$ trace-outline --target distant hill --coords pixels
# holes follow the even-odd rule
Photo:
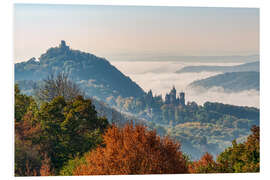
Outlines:
[[[259,62],[260,61],[256,61],[256,62],[247,63],[235,66],[187,66],[175,72],[177,73],[181,73],[196,72],[201,72],[205,71],[212,72],[237,72],[250,71],[254,71],[259,72],[260,67]]]
[[[249,90],[253,89],[258,90],[260,89],[259,82],[259,72],[250,71],[248,72],[233,72],[216,75],[205,79],[195,81],[190,84],[189,83],[189,87],[197,88],[198,87],[202,87],[208,89],[214,87],[220,87],[224,88],[225,91],[230,92],[237,92],[245,90]]]
[[[134,55],[128,55],[120,57],[117,57],[117,60],[124,61],[149,61],[153,61],[157,62],[157,61],[161,62],[165,61],[178,62],[206,62],[204,63],[210,62],[215,63],[219,62],[224,63],[224,62],[231,63],[236,63],[234,62],[240,63],[244,63],[257,61],[260,57],[258,54],[249,55],[245,56],[238,55],[226,56],[188,56],[172,55],[160,54],[154,53],[156,54],[138,54],[136,55],[136,59],[134,59]]]
[[[92,54],[70,49],[63,40],[60,45],[56,47],[48,49],[46,53],[42,54],[38,60],[32,58],[25,62],[15,64],[15,81],[17,82],[22,81],[33,81],[37,82],[43,79],[48,77],[49,74],[56,74],[60,72],[64,72],[68,73],[70,78],[78,84],[84,90],[87,95],[96,97],[96,98],[104,100],[106,98],[111,96],[116,97],[120,96],[125,97],[139,97],[145,94],[141,87],[134,82],[128,77],[123,74],[119,70],[109,63],[106,59],[98,57]],[[26,82],[23,84],[27,84]]]

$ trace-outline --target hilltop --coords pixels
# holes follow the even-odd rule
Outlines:
[[[141,87],[114,67],[109,61],[104,58],[98,57],[92,54],[83,52],[78,50],[74,50],[66,45],[65,41],[61,41],[61,44],[57,47],[50,48],[43,54],[38,59],[32,58],[25,62],[15,64],[15,82],[24,81],[33,81],[37,82],[47,77],[51,74],[56,74],[60,72],[64,72],[68,74],[70,79],[74,81],[84,90],[87,95],[92,96],[103,100],[111,96],[116,97],[120,96],[123,97],[139,97],[145,94]]]

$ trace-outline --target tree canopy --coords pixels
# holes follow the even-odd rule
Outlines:
[[[220,165],[222,169],[222,171],[231,173],[234,172],[238,173],[245,172],[259,172],[260,170],[260,134],[259,136],[260,130],[258,126],[254,126],[251,128],[252,134],[248,136],[247,141],[246,141],[242,143],[238,143],[235,141],[232,142],[232,147],[227,148],[227,149],[218,156],[217,161]]]
[[[259,132],[259,127],[254,125],[251,129],[252,134],[248,136],[247,140],[242,143],[237,143],[236,140],[232,141],[232,146],[225,149],[222,153],[217,156],[217,160],[216,163],[213,159],[213,156],[207,153],[202,156],[200,160],[189,163],[189,172],[192,173],[237,173],[256,172],[260,172],[260,150],[259,143],[260,137]]]
[[[129,174],[170,174],[187,173],[186,161],[180,149],[180,144],[167,137],[162,138],[157,135],[155,131],[150,131],[141,125],[136,125],[128,124],[121,128],[113,126],[107,130],[103,137],[105,145],[105,147],[100,147],[84,155],[85,161],[76,166],[74,171],[74,175],[96,175]]]
[[[16,163],[15,172],[16,175],[40,175],[40,170],[46,172],[44,168],[51,171],[53,174],[58,172],[67,161],[77,156],[82,156],[84,152],[86,152],[95,147],[102,142],[101,134],[107,128],[109,124],[106,118],[98,117],[95,109],[90,99],[85,99],[81,96],[78,96],[68,101],[62,95],[54,98],[49,102],[43,102],[39,108],[33,99],[26,112],[22,116],[21,121],[15,123],[15,165]],[[17,97],[24,97],[23,100],[28,101],[29,97],[20,95],[18,90]],[[18,108],[18,112],[23,112],[26,110]],[[20,101],[16,101],[15,106],[19,103],[25,103]],[[45,167],[44,163],[48,163]]]

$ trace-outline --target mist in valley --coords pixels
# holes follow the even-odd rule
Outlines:
[[[134,81],[138,84],[146,91],[152,90],[153,94],[160,95],[164,98],[165,94],[169,92],[174,84],[177,91],[179,92],[183,91],[186,95],[186,101],[194,101],[199,104],[202,104],[207,101],[214,102],[218,102],[235,105],[244,106],[259,107],[259,91],[254,90],[250,90],[233,93],[229,93],[224,91],[221,87],[214,87],[210,89],[194,89],[187,86],[194,81],[204,79],[216,75],[223,73],[221,72],[210,72],[188,73],[174,73],[178,70],[186,66],[212,65],[213,66],[230,66],[239,65],[242,63],[206,63],[198,62],[194,63],[182,62],[169,62],[137,61],[129,62],[131,61],[111,61],[112,66],[113,65],[126,75],[130,77]]]

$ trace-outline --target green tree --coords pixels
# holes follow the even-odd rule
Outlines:
[[[41,146],[43,150],[47,153],[50,158],[51,162],[53,168],[58,172],[64,163],[78,155],[82,155],[84,152],[88,151],[93,148],[102,141],[101,134],[109,124],[106,118],[101,118],[97,117],[97,112],[92,104],[90,99],[84,99],[81,95],[69,101],[65,101],[64,97],[58,97],[54,98],[51,102],[47,102],[43,103],[38,114],[38,119],[40,120],[42,131],[42,137],[40,141]]]
[[[221,169],[220,171],[223,172],[227,172],[231,173],[236,172],[236,173],[247,172],[259,172],[260,170],[260,154],[259,139],[260,141],[259,134],[259,127],[254,125],[251,129],[252,133],[247,139],[247,141],[242,143],[237,144],[235,140],[232,143],[232,147],[227,148],[227,149],[218,156],[217,161],[220,165]]]
[[[94,148],[97,143],[98,145],[101,141],[101,137],[99,135],[106,129],[108,125],[108,120],[104,117],[97,117],[97,112],[92,104],[90,99],[85,99],[81,96],[79,96],[70,102],[64,111],[65,119],[60,125],[62,131],[65,136],[65,140],[69,141],[67,147],[72,154],[87,152],[90,148]]]
[[[38,151],[40,150],[40,146],[38,144],[40,138],[41,132],[40,124],[36,122],[35,115],[37,111],[37,106],[34,100],[31,100],[31,104],[27,106],[29,106],[27,111],[20,120],[21,121],[15,121],[15,176],[27,176],[40,175],[39,171],[40,171],[41,166],[42,162],[42,154]],[[30,97],[24,95],[20,96],[26,99],[30,99]]]
[[[23,95],[20,91],[18,84],[15,84],[15,121],[18,122],[22,119],[25,113],[26,113],[29,106],[33,100],[32,98],[26,95]]]

